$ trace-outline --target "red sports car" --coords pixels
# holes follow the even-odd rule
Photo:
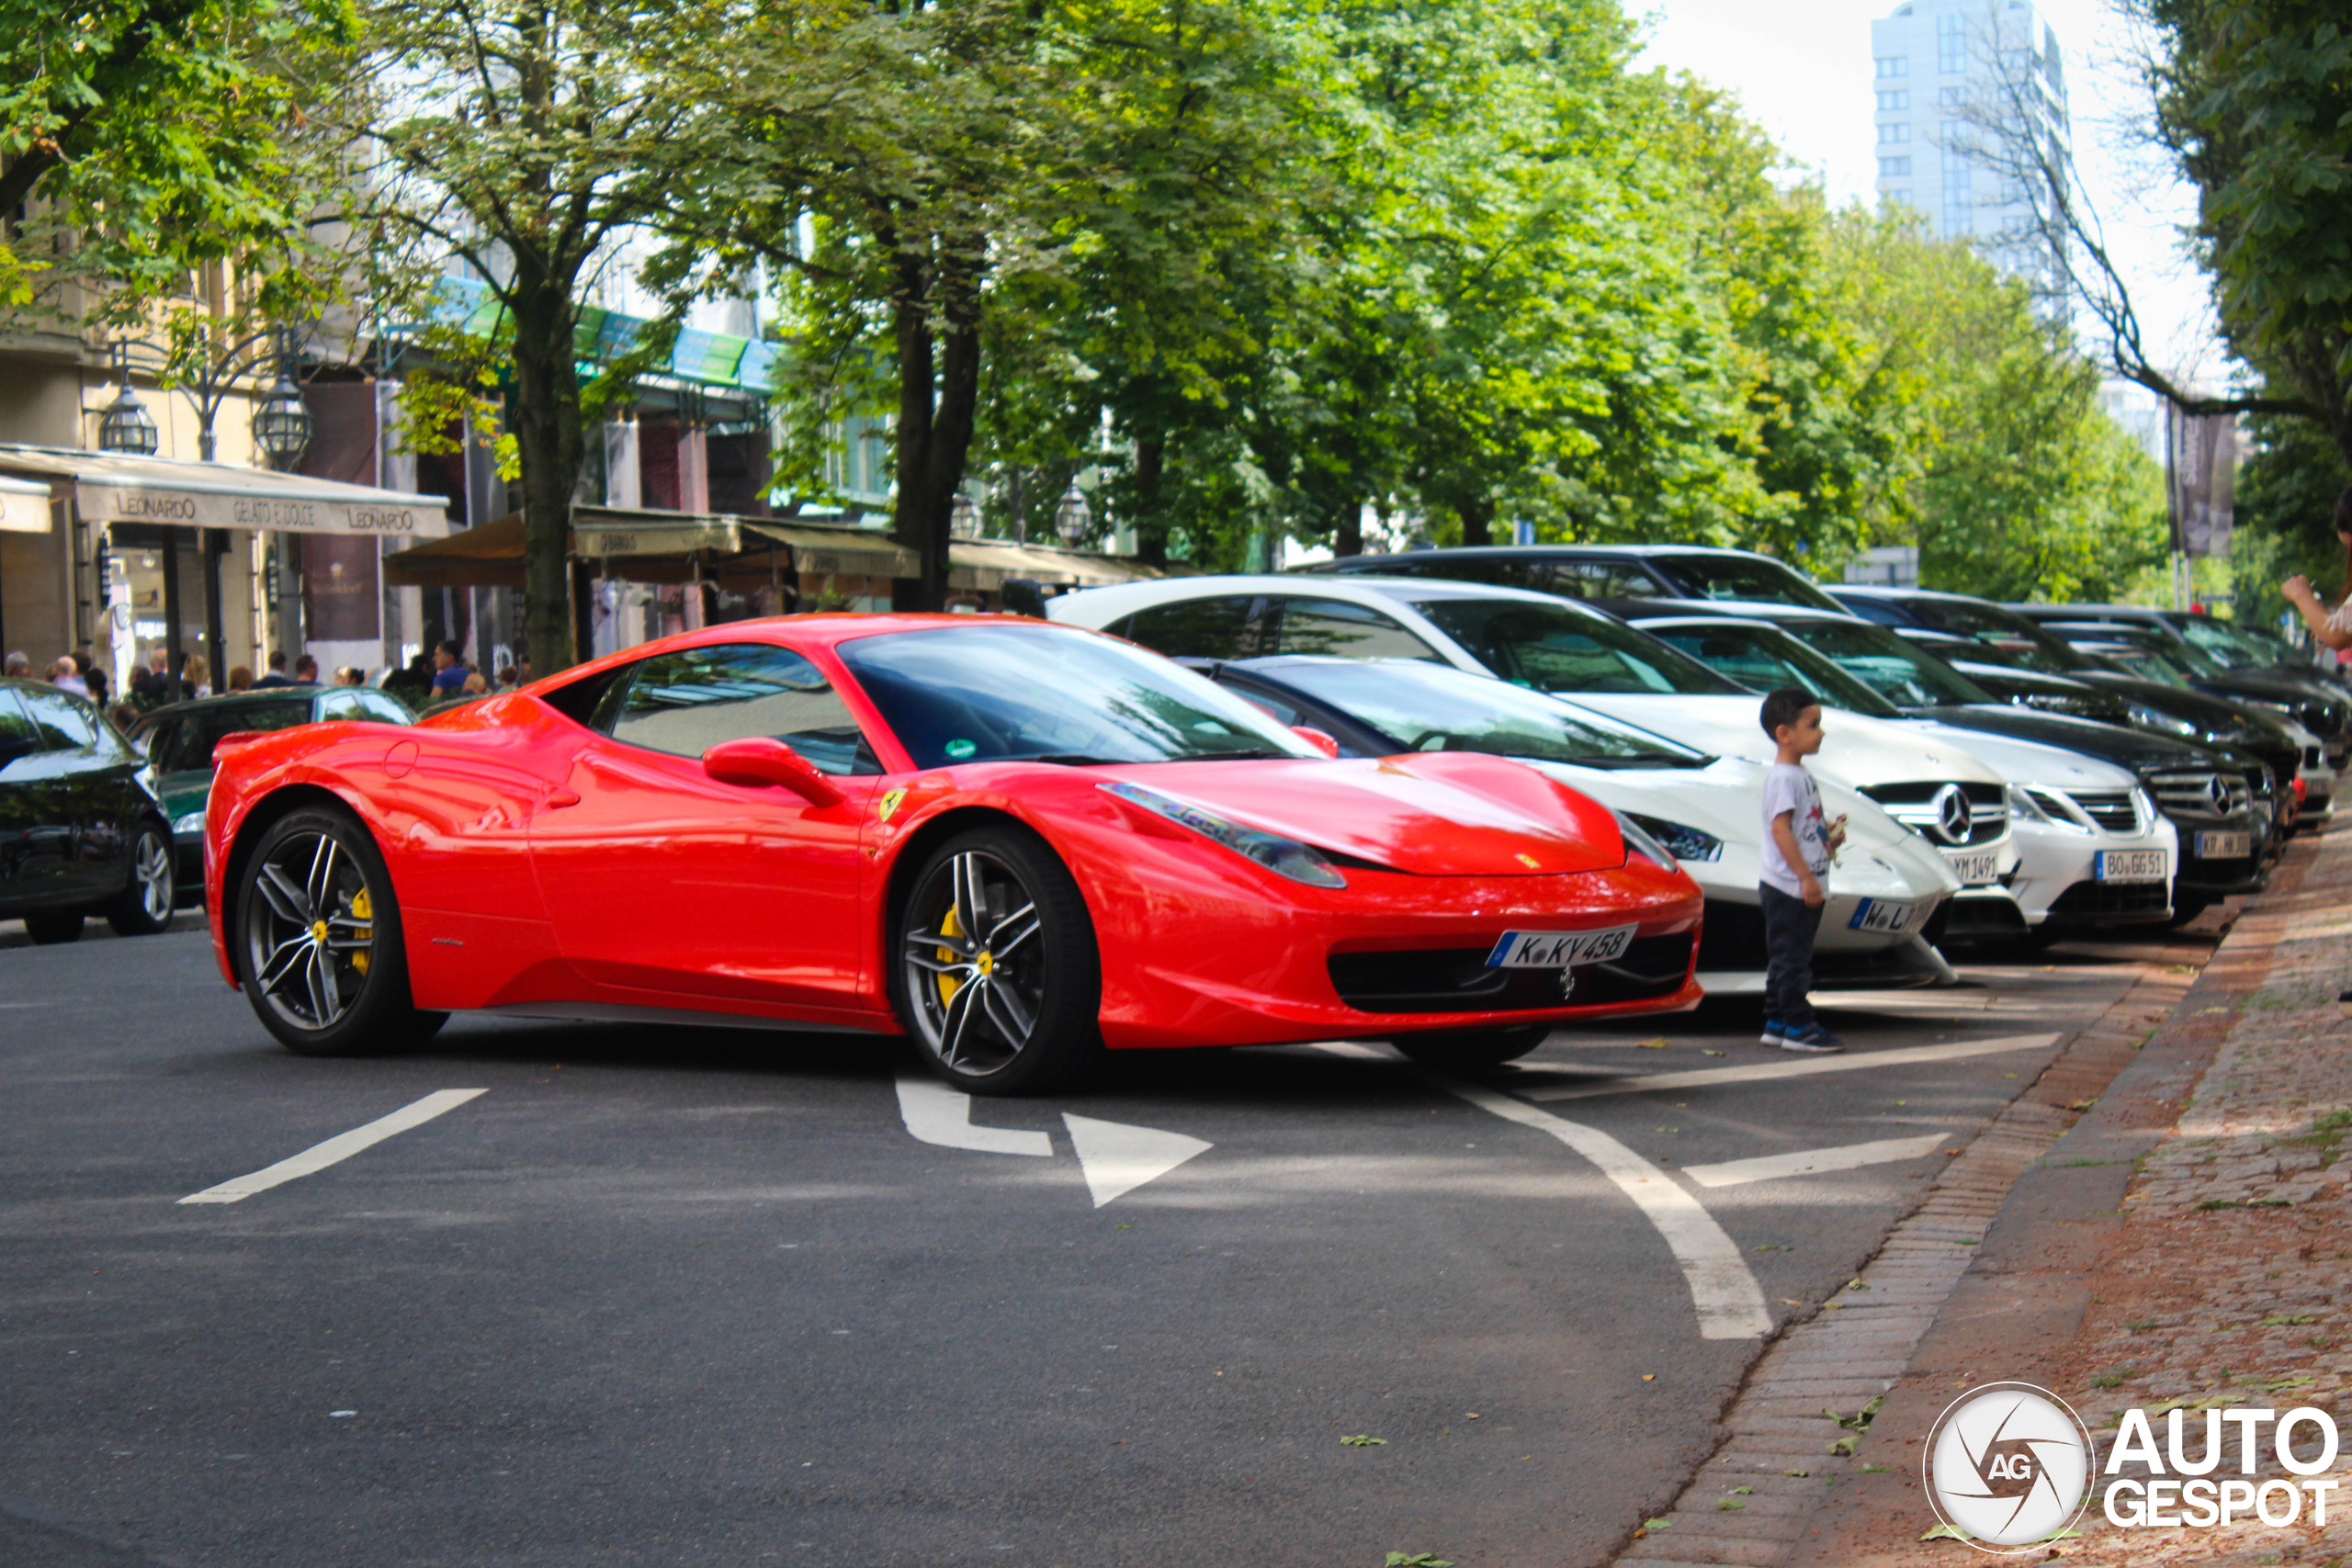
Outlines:
[[[224,742],[207,818],[207,892],[218,962],[279,1041],[306,1055],[385,1050],[424,1038],[452,1010],[910,1033],[939,1076],[972,1092],[1033,1092],[1066,1080],[1095,1050],[1382,1037],[1429,1061],[1489,1065],[1530,1050],[1559,1021],[1687,1006],[1702,896],[1668,854],[1599,805],[1513,761],[1462,751],[1341,761],[1242,700],[1162,658],[1094,632],[1017,619],[908,615],[820,615],[731,624],[644,645],[407,728],[334,722]]]

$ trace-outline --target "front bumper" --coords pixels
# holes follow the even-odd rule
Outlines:
[[[2037,927],[2055,919],[2062,924],[2154,923],[2168,918],[2171,910],[2170,888],[2180,864],[2178,837],[2171,824],[2159,818],[2136,833],[2020,822],[2017,827],[2021,865],[2011,887],[2028,926]],[[2102,854],[2157,851],[2164,856],[2162,875],[2138,883],[2101,879]]]

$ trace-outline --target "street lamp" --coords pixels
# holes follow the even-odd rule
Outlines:
[[[119,396],[103,412],[97,441],[101,451],[131,456],[153,456],[159,448],[159,428],[134,392],[131,382],[127,344],[118,342],[114,346],[117,372],[120,386]]]
[[[951,507],[950,531],[953,537],[968,539],[978,536],[981,519],[980,510],[967,491],[958,489]]]
[[[1056,529],[1065,545],[1075,547],[1085,538],[1092,521],[1091,509],[1073,478],[1065,494],[1057,504],[1055,514]]]
[[[290,470],[307,447],[312,433],[312,421],[293,375],[294,347],[290,330],[281,329],[277,377],[267,395],[253,416],[252,427],[254,442],[275,468]]]

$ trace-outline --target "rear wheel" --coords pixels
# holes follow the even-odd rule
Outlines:
[[[35,944],[49,945],[71,942],[79,940],[85,918],[81,912],[45,912],[24,916],[24,922],[29,938]]]
[[[142,823],[131,843],[130,879],[123,894],[106,916],[116,934],[126,937],[154,934],[166,929],[172,919],[176,896],[174,847],[168,836],[158,823]]]
[[[1074,1081],[1099,1051],[1100,968],[1092,925],[1075,881],[1048,847],[1019,829],[985,828],[960,835],[942,846],[917,874],[894,931],[893,991],[899,1016],[933,1073],[967,1092],[1001,1095],[1045,1092]]]
[[[1540,1024],[1399,1035],[1391,1042],[1407,1057],[1423,1066],[1447,1070],[1474,1070],[1488,1068],[1522,1057],[1540,1046],[1549,1036],[1552,1026]]]
[[[411,1000],[400,917],[384,864],[365,828],[339,811],[310,810],[294,813],[268,829],[243,869],[229,931],[240,978],[259,1021],[288,1049],[307,1055],[349,1055],[396,1050],[416,1043],[437,1029],[447,1015],[419,1012]]]

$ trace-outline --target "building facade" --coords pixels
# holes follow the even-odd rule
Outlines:
[[[2042,232],[2038,214],[2044,188],[2037,166],[2068,167],[2071,136],[2062,50],[2054,30],[2027,0],[1908,0],[1871,25],[1877,191],[1883,200],[1917,208],[1940,238],[1971,240],[2003,271],[2053,292],[2062,281],[2060,259]]]

